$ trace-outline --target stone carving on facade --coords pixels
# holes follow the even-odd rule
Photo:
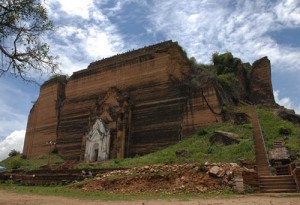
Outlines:
[[[130,119],[131,111],[128,101],[128,96],[124,93],[115,88],[110,88],[106,93],[105,97],[98,99],[97,104],[93,112],[94,117],[90,119],[91,122],[96,121],[91,130],[87,133],[86,141],[82,143],[85,144],[85,161],[100,161],[111,158],[124,158],[126,154],[129,137]],[[101,147],[102,145],[107,147]],[[95,154],[96,152],[100,155]],[[96,155],[98,156],[96,160]]]

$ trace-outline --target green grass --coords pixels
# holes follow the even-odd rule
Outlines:
[[[85,163],[80,163],[76,166],[79,168],[117,168],[121,167],[128,168],[157,164],[174,164],[191,163],[196,162],[202,164],[206,162],[237,162],[240,158],[249,161],[255,161],[255,154],[252,136],[252,124],[236,125],[226,121],[225,123],[202,128],[198,131],[199,135],[195,134],[172,146],[166,148],[157,152],[141,156],[137,156],[132,158],[120,159],[114,159],[102,162],[92,166]],[[259,109],[258,114],[263,133],[265,138],[266,146],[269,150],[272,148],[274,141],[285,141],[287,146],[290,151],[291,155],[295,156],[299,154],[300,142],[300,128],[289,122],[281,119],[269,111]],[[7,168],[11,169],[12,165],[15,160],[20,161],[21,168],[33,170],[47,164],[48,158],[48,154],[28,160],[21,159],[20,156],[9,158],[0,162],[0,165],[6,166]],[[215,145],[211,145],[208,138],[217,130],[231,132],[236,134],[240,137],[241,141],[240,143],[227,146]],[[191,155],[187,157],[177,157],[175,153],[179,150],[187,150]],[[51,154],[50,163],[64,162],[58,155]],[[280,128],[285,128],[291,130],[291,135],[287,136],[281,136],[279,133]]]
[[[24,159],[19,155],[12,157],[10,157],[0,162],[0,165],[4,166],[9,170],[10,170],[15,166],[17,165],[21,167],[20,168],[27,170],[32,170],[40,168],[40,167],[48,164],[48,159],[50,163],[51,164],[52,164],[64,162],[64,161],[61,157],[56,154],[45,154],[43,155],[29,159]]]
[[[93,166],[99,168],[113,168],[122,167],[129,168],[157,164],[179,164],[196,162],[202,164],[207,161],[212,162],[236,162],[240,159],[255,162],[255,153],[253,141],[252,128],[252,124],[236,125],[226,121],[225,123],[202,128],[198,133],[207,133],[201,136],[196,134],[174,145],[154,153],[149,154],[142,156],[137,156],[133,158],[108,160]],[[300,154],[300,127],[294,125],[293,123],[283,120],[270,111],[259,109],[258,114],[262,130],[264,135],[266,146],[269,151],[272,148],[275,141],[285,141],[286,144],[292,156],[296,156]],[[217,130],[231,132],[237,134],[241,139],[240,143],[227,146],[215,145],[211,145],[208,138]],[[179,150],[186,150],[192,154],[188,157],[177,157],[175,152]],[[279,134],[280,128],[286,128],[291,130],[291,135],[287,136],[283,136]],[[88,168],[90,165],[82,163],[77,166],[80,168]]]
[[[273,114],[272,112],[260,109],[258,111],[259,120],[264,137],[266,146],[268,150],[272,149],[273,147],[273,143],[276,141],[284,141],[289,151],[292,156],[300,155],[300,128],[299,126],[295,126],[293,123],[283,120],[279,117]],[[280,127],[281,128],[286,128],[291,130],[291,134],[286,136],[283,136],[279,134]]]
[[[191,163],[196,162],[202,164],[207,161],[212,162],[236,162],[240,159],[251,161],[255,161],[255,153],[254,149],[251,124],[235,125],[229,122],[202,128],[198,133],[193,135],[174,145],[166,148],[157,152],[141,156],[137,156],[133,158],[121,159],[114,159],[99,163],[93,166],[93,168],[116,168],[120,167],[129,168],[157,164],[174,164]],[[148,193],[134,194],[116,194],[107,192],[91,191],[87,192],[79,189],[75,189],[68,186],[50,186],[46,187],[40,186],[19,186],[15,184],[7,183],[5,184],[0,184],[0,189],[22,193],[31,193],[45,195],[51,195],[80,198],[98,199],[105,200],[135,200],[158,199],[164,199],[175,198],[183,200],[187,200],[195,198],[209,198],[233,196],[231,191],[225,191],[218,193],[192,194],[193,193],[171,194]],[[264,136],[267,148],[272,149],[274,141],[284,141],[290,151],[291,155],[295,156],[300,154],[300,128],[289,122],[283,120],[272,113],[272,112],[260,109],[258,112],[260,123]],[[41,166],[47,164],[49,155],[46,154],[29,160],[23,159],[18,156],[8,158],[0,163],[10,169],[16,160],[21,164],[21,168],[30,170],[37,169]],[[241,143],[227,146],[215,145],[210,145],[209,138],[216,130],[231,132],[240,136]],[[50,163],[52,164],[64,161],[57,155],[51,153]],[[179,157],[174,153],[179,150],[187,150],[191,155],[187,157]],[[279,130],[283,128],[291,131],[291,134],[287,136],[280,135]],[[77,168],[92,168],[90,164],[80,163]]]
[[[230,123],[224,123],[219,125],[203,128],[207,133],[207,134],[199,136],[196,134],[172,146],[166,148],[157,152],[141,156],[137,156],[133,158],[108,160],[93,166],[99,168],[113,168],[122,167],[129,168],[157,164],[174,164],[191,163],[196,162],[202,164],[207,161],[212,162],[236,162],[240,159],[254,161],[255,157],[252,136],[252,128],[250,124],[240,125],[234,125]],[[215,145],[211,145],[208,138],[217,130],[232,132],[239,135],[241,139],[241,143],[227,146]],[[179,150],[185,150],[191,153],[189,157],[177,157],[175,152]],[[89,168],[89,165],[82,163],[77,166],[80,168]]]
[[[29,193],[47,196],[60,196],[73,198],[92,199],[107,201],[121,201],[142,200],[165,199],[175,199],[184,200],[184,201],[193,199],[198,198],[206,199],[211,198],[224,198],[237,196],[237,194],[229,190],[225,190],[221,192],[210,192],[201,194],[197,193],[179,193],[175,194],[159,193],[137,193],[119,194],[102,191],[85,191],[78,189],[73,189],[66,186],[19,186],[15,184],[7,183],[5,184],[0,184],[0,189],[2,190],[15,192],[20,193]]]

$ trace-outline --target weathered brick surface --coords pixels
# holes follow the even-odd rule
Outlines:
[[[55,142],[57,138],[57,130],[59,115],[59,103],[63,102],[64,96],[64,88],[65,82],[64,80],[60,81],[51,80],[44,83],[40,90],[40,94],[38,99],[33,106],[29,114],[23,153],[29,157],[35,156],[39,155],[43,153],[47,153],[54,149],[54,144],[53,146],[47,145],[47,142],[51,141]]]
[[[237,73],[236,73],[238,81],[239,81],[239,89],[240,97],[241,99],[245,99],[247,95],[247,85],[248,81],[247,78],[247,74],[245,68],[248,65],[246,64],[242,65],[244,64],[239,63],[237,67]]]
[[[271,67],[269,59],[267,57],[263,57],[253,63],[251,72],[250,81],[250,94],[249,99],[254,103],[273,104],[275,103],[274,98],[272,86],[271,75]]]
[[[29,117],[24,150],[24,154],[30,157],[47,152],[50,148],[44,145],[47,140],[56,140],[59,154],[67,158],[82,158],[85,147],[85,137],[98,117],[103,119],[111,129],[111,158],[125,157],[152,152],[177,142],[201,126],[221,122],[221,108],[213,85],[209,84],[203,89],[191,92],[182,82],[189,73],[189,64],[180,47],[175,43],[169,41],[92,63],[88,68],[74,73],[66,84],[64,101],[57,107],[58,92],[60,84],[44,85],[41,89],[40,96]],[[110,94],[111,89],[115,90],[115,94]],[[118,153],[124,151],[124,155]],[[107,98],[112,100],[105,100]]]

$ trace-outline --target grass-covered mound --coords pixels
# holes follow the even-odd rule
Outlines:
[[[255,151],[253,141],[252,128],[252,124],[236,125],[230,122],[224,122],[226,123],[203,128],[193,135],[174,145],[166,148],[157,152],[141,156],[137,156],[133,158],[121,159],[113,159],[93,165],[93,167],[103,168],[124,167],[130,168],[156,164],[173,164],[192,163],[194,162],[202,164],[207,161],[210,162],[238,162],[239,160],[243,160],[255,162]],[[261,127],[265,140],[266,146],[268,150],[272,149],[274,141],[284,141],[293,159],[300,160],[296,157],[300,155],[300,128],[292,123],[284,120],[275,115],[273,111],[267,111],[262,109],[258,109],[258,114]],[[218,130],[235,133],[241,138],[241,142],[238,144],[234,144],[226,146],[218,145],[210,145],[209,138],[216,130]],[[176,156],[176,152],[181,150],[184,150],[188,152],[188,156],[182,157]],[[82,163],[77,166],[84,169],[92,166],[88,164]],[[290,135],[282,135],[281,131],[286,129],[290,131]],[[247,106],[241,109],[247,113]]]
[[[117,168],[121,167],[128,168],[139,167],[147,165],[162,164],[171,164],[196,163],[204,164],[206,161],[211,162],[238,162],[239,160],[243,160],[255,162],[255,154],[252,133],[252,124],[236,125],[230,122],[225,122],[225,123],[208,127],[204,127],[192,136],[186,138],[180,142],[157,152],[141,156],[137,156],[133,158],[119,159],[114,159],[94,164],[78,163],[77,168]],[[291,154],[292,158],[299,162],[300,160],[296,158],[300,153],[300,127],[295,125],[290,122],[283,120],[270,111],[259,109],[258,114],[267,149],[272,149],[274,141],[284,141]],[[0,165],[7,167],[8,169],[15,168],[19,168],[31,170],[36,169],[48,163],[49,155],[46,154],[41,156],[30,159],[22,159],[20,155],[8,158],[0,162]],[[226,146],[218,145],[211,145],[209,138],[217,130],[230,132],[238,135],[241,139],[240,143]],[[56,154],[50,154],[50,163],[53,164],[63,162],[65,161]],[[186,151],[187,155],[183,156],[177,156],[175,151],[182,151],[182,150]],[[243,107],[241,110],[247,113],[247,107]],[[285,130],[284,134],[281,132]]]
[[[196,162],[202,164],[207,161],[212,162],[237,162],[240,158],[249,161],[254,161],[255,159],[254,149],[252,137],[252,127],[250,124],[240,125],[235,125],[229,122],[218,125],[207,127],[200,130],[195,134],[172,146],[166,148],[157,152],[141,156],[137,156],[133,158],[121,159],[114,159],[102,162],[92,167],[108,167],[128,167],[126,168],[138,167],[147,165],[162,164],[174,164],[191,163]],[[240,144],[235,144],[226,146],[216,145],[210,145],[209,138],[216,130],[220,130],[234,133],[240,136],[241,140]],[[181,157],[176,155],[176,151],[179,151],[184,150],[188,152],[188,156]],[[77,166],[81,168],[88,168],[90,165],[83,163]]]
[[[258,114],[262,131],[264,136],[265,143],[268,150],[272,149],[273,147],[273,143],[277,141],[283,141],[287,147],[293,159],[298,160],[296,161],[300,162],[300,159],[295,159],[300,156],[300,127],[295,125],[289,121],[283,120],[279,117],[274,114],[274,112],[261,109],[259,109]]]
[[[54,168],[54,164],[64,162],[64,161],[59,155],[55,154],[45,154],[40,156],[29,159],[25,159],[20,155],[10,157],[0,162],[0,165],[5,166],[8,170],[15,169],[33,170],[38,169],[42,166],[44,166],[48,164],[48,161]]]

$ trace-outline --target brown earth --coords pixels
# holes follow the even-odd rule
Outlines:
[[[249,169],[241,167],[235,163],[208,163],[204,166],[200,166],[194,163],[195,164],[169,165],[155,165],[147,166],[125,170],[118,170],[103,174],[99,174],[94,178],[83,183],[74,184],[73,187],[78,188],[84,191],[107,191],[113,193],[165,193],[169,194],[180,193],[194,193],[217,192],[233,188],[235,187],[234,177],[241,176],[242,172]]]
[[[31,205],[62,205],[60,204],[69,205],[69,204],[76,205],[83,205],[81,204],[90,205],[97,205],[101,204],[106,205],[170,205],[222,205],[235,205],[233,204],[245,205],[300,205],[300,201],[299,194],[293,195],[288,196],[290,197],[284,197],[284,195],[276,195],[275,197],[270,195],[264,195],[242,196],[220,199],[195,199],[187,201],[175,200],[172,199],[168,200],[149,200],[127,201],[107,201],[91,200],[71,198],[52,196],[46,196],[27,194],[22,194],[9,192],[0,190],[0,205],[22,205],[26,204]]]

